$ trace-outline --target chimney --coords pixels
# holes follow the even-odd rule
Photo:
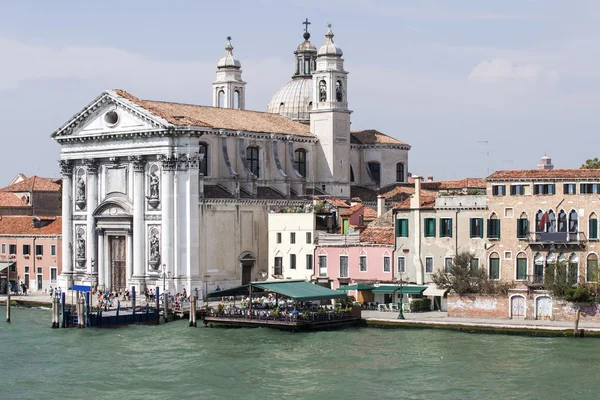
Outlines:
[[[431,182],[435,179],[434,178],[433,176],[428,176],[428,178],[427,178],[429,182]]]
[[[411,200],[411,209],[417,209],[421,207],[421,184],[422,178],[421,176],[413,175],[413,177],[415,184],[415,192]]]
[[[385,198],[384,196],[380,194],[377,198],[377,215],[378,217],[382,215],[382,214],[386,212],[385,205]]]
[[[551,158],[546,156],[544,156],[540,159],[540,163],[537,165],[537,169],[540,170],[553,170],[554,167],[552,163],[551,162]]]

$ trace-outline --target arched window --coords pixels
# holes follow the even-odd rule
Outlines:
[[[259,148],[257,147],[248,147],[246,150],[246,158],[248,166],[248,169],[257,177],[259,177],[259,171],[260,173],[259,164]]]
[[[369,162],[368,164],[368,168],[371,176],[374,182],[378,185],[380,184],[381,180],[381,174],[380,163],[376,162]]]
[[[524,252],[520,252],[517,256],[516,269],[516,280],[526,280],[527,278],[527,257],[525,253]]]
[[[234,93],[234,109],[240,109],[240,92],[239,90],[235,90]]]
[[[209,176],[208,165],[208,157],[209,159],[208,145],[200,142],[199,149],[200,158],[199,163],[199,173],[200,173],[205,176]]]
[[[351,182],[355,182],[355,177],[353,169],[351,165],[350,166],[350,180]]]
[[[598,238],[598,219],[596,214],[592,213],[589,218],[589,225],[588,238],[591,240],[597,240]]]
[[[404,164],[402,163],[397,163],[396,166],[396,182],[404,182]]]
[[[534,273],[533,282],[536,283],[543,283],[544,267],[544,259],[541,253],[538,252],[534,257]]]
[[[218,95],[218,102],[217,100],[218,107],[223,108],[225,105],[225,93],[223,90],[219,90]]]
[[[324,102],[327,101],[327,89],[326,87],[327,85],[324,79],[319,82],[319,100],[320,102]]]
[[[501,235],[500,220],[495,212],[493,212],[487,222],[488,222],[488,231],[487,231],[489,240],[490,239],[500,239]]]
[[[302,60],[303,59],[299,58],[297,60],[297,69],[296,74],[300,75],[301,73],[302,75]]]
[[[489,277],[490,279],[499,280],[500,278],[500,261],[499,254],[495,252],[490,255],[489,262]]]
[[[281,102],[279,106],[279,114],[283,114],[284,110],[284,102]]]
[[[567,232],[567,215],[565,211],[561,209],[558,215],[558,232]]]
[[[311,100],[308,104],[308,111],[311,111],[313,106],[313,102]]]
[[[542,210],[538,210],[536,214],[536,224],[535,231],[538,232],[544,232],[545,230],[545,222],[546,218],[545,214]]]
[[[547,232],[556,232],[556,215],[553,210],[549,210],[548,213],[548,219],[547,228]]]
[[[304,62],[304,74],[310,74],[311,72],[310,63],[310,59],[305,59]]]
[[[569,233],[577,233],[578,231],[578,215],[577,211],[573,210],[569,213]]]
[[[307,177],[307,153],[305,149],[297,149],[294,153],[294,162],[296,170],[305,178]]]
[[[592,253],[588,255],[587,260],[587,281],[590,282],[597,282],[599,277],[598,264],[598,257],[596,254]]]
[[[570,257],[569,256],[568,271],[568,282],[573,285],[577,283],[578,281],[578,269],[579,263],[578,256],[576,253],[572,253]]]
[[[342,82],[339,80],[337,80],[336,83],[336,99],[338,102],[342,102],[343,100],[344,93],[343,90]]]
[[[523,239],[528,237],[529,231],[528,221],[527,214],[523,212],[517,221],[517,238],[519,239]]]

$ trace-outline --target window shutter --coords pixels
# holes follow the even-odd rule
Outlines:
[[[597,219],[590,219],[589,222],[589,233],[590,239],[597,239],[598,237],[598,228]]]
[[[470,221],[470,238],[473,238],[474,237],[473,232],[474,224],[476,220],[477,219],[471,218]]]
[[[401,224],[403,220],[396,219],[396,234],[395,232],[396,237],[400,237],[401,235]]]
[[[487,224],[487,234],[488,238],[491,237],[492,227],[492,223],[491,219],[488,219]]]
[[[408,237],[409,236],[408,219],[404,219],[403,221],[402,219],[402,230],[404,237]]]
[[[452,219],[449,219],[448,222],[448,237],[452,237],[453,230],[452,225]]]

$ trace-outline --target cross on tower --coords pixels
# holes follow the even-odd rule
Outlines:
[[[231,36],[227,36],[227,40],[230,41],[231,41],[232,37],[231,39]]]
[[[310,25],[311,24],[308,19],[307,17],[306,19],[302,24],[306,25],[305,26],[305,32],[308,33],[308,25]]]

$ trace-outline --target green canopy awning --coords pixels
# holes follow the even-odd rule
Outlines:
[[[390,294],[400,290],[400,286],[396,285],[392,286],[388,285],[386,286],[382,286],[376,287],[371,291],[375,294]],[[406,285],[408,286],[402,286],[402,293],[412,295],[421,294],[428,286]]]
[[[346,294],[328,288],[303,281],[290,281],[276,282],[268,282],[252,283],[252,286],[263,290],[279,294],[293,299],[298,301],[337,299],[346,297]]]
[[[343,286],[340,286],[337,290],[341,291],[356,290],[360,290],[358,291],[365,290],[371,290],[375,287],[373,285],[369,285],[361,283],[357,284]]]
[[[252,286],[252,294],[267,292],[276,293],[283,296],[291,298],[297,301],[322,300],[345,298],[347,294],[304,281],[291,281],[253,282],[250,284],[224,290],[212,292],[207,295],[208,298],[216,298],[228,296],[237,296],[241,295],[246,296],[250,295],[248,286]]]

